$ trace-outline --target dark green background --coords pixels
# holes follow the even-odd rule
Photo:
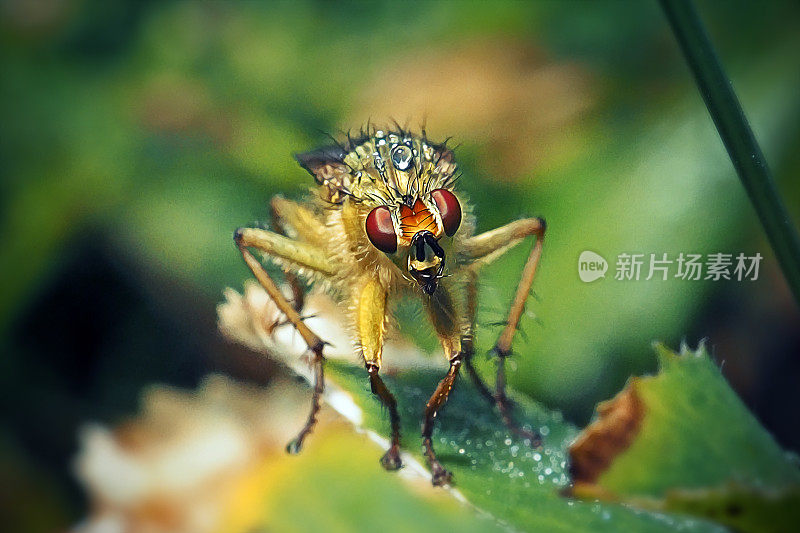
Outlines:
[[[479,51],[485,47],[500,65],[523,50],[523,60],[511,63],[495,99],[514,111],[471,122],[469,100],[428,110],[432,138],[453,136],[464,177],[459,183],[473,201],[481,231],[526,214],[543,215],[550,223],[545,255],[524,329],[511,378],[514,387],[583,424],[595,403],[616,393],[629,375],[654,369],[651,340],[693,344],[705,337],[735,389],[786,448],[800,448],[800,424],[796,413],[800,316],[656,3],[640,2],[529,2],[209,3],[7,1],[0,4],[0,266],[3,280],[0,301],[2,416],[0,486],[3,510],[14,511],[26,529],[65,527],[83,516],[85,502],[69,471],[78,426],[88,421],[115,422],[135,411],[141,386],[155,381],[191,386],[213,369],[265,384],[278,369],[258,356],[222,341],[215,328],[215,307],[225,286],[239,288],[248,275],[230,239],[234,228],[267,219],[267,200],[276,193],[299,198],[312,182],[291,156],[325,142],[325,134],[380,119],[393,102],[429,92],[447,95],[460,85],[456,77],[439,86],[407,85],[417,74],[465,61],[464,80],[494,79]],[[800,10],[795,2],[701,2],[699,7],[796,221],[800,213],[800,59]],[[577,256],[588,248],[612,261],[618,253],[759,252],[766,257],[757,282],[615,281],[611,276],[588,286],[577,280]],[[479,346],[489,348],[526,252],[520,248],[485,272]],[[578,99],[580,111],[541,130],[520,128],[519,116],[548,117],[563,93]],[[526,75],[553,80],[547,95],[524,94]],[[432,334],[420,342],[435,350]],[[564,66],[578,77],[557,75]]]

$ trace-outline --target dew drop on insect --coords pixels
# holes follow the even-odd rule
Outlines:
[[[391,159],[394,166],[399,170],[404,171],[408,169],[411,165],[413,158],[412,152],[410,148],[406,146],[401,145],[394,148],[391,153]]]
[[[465,449],[464,448],[460,448],[458,451],[459,454],[463,454],[465,453]]]
[[[533,456],[534,461],[541,461],[542,457],[541,454],[537,453],[534,453]]]
[[[504,441],[504,443],[506,446],[510,446],[512,444],[512,440],[510,438],[506,438]]]

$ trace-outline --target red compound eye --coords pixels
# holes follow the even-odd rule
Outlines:
[[[461,207],[455,195],[446,189],[437,189],[431,192],[431,196],[441,215],[445,233],[449,236],[454,235],[460,225],[462,214]]]
[[[370,242],[377,248],[386,253],[394,253],[397,249],[397,237],[392,220],[391,213],[388,207],[381,206],[372,210],[366,218],[365,229]]]

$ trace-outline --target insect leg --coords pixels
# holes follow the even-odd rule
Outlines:
[[[432,436],[435,419],[439,411],[445,404],[453,387],[463,360],[462,345],[464,327],[466,323],[465,316],[457,314],[451,295],[446,286],[440,285],[435,293],[423,301],[435,330],[450,364],[448,372],[438,385],[426,405],[422,428],[424,454],[432,472],[432,482],[434,486],[439,486],[449,483],[452,477],[451,473],[444,468],[438,460],[432,445]]]
[[[395,470],[403,466],[399,455],[400,441],[400,420],[396,400],[379,376],[379,371],[382,360],[382,352],[387,319],[386,312],[387,291],[376,278],[368,278],[356,285],[357,310],[356,315],[358,340],[369,376],[372,393],[376,395],[383,405],[389,412],[391,427],[391,444],[389,449],[381,459],[382,466],[387,470]]]
[[[533,447],[541,445],[541,438],[538,432],[534,432],[523,429],[516,424],[512,415],[513,404],[506,394],[505,363],[506,359],[511,353],[512,342],[517,331],[520,320],[533,283],[542,251],[545,226],[543,219],[529,219],[535,223],[530,226],[530,231],[536,236],[536,240],[523,269],[520,282],[510,308],[505,327],[498,338],[492,351],[498,355],[498,364],[495,395],[496,404],[503,420],[507,427],[530,442]]]
[[[332,276],[336,274],[337,268],[325,255],[319,248],[311,244],[294,240],[274,232],[256,228],[238,228],[234,234],[234,239],[240,249],[250,247],[255,248],[267,254],[282,266],[291,267],[297,270],[305,271],[311,274],[318,274],[324,276]]]
[[[438,385],[426,405],[422,430],[424,453],[432,472],[432,485],[439,486],[450,483],[453,475],[443,467],[437,458],[432,445],[433,424],[440,408],[445,404],[454,385],[462,362],[462,353],[457,353],[451,360],[448,372]]]
[[[276,196],[271,199],[270,206],[273,230],[278,233],[284,236],[289,236],[287,226],[287,222],[292,223],[286,219],[292,218],[295,223],[303,223],[299,218],[297,211],[302,208],[293,202],[286,200],[279,196]],[[292,294],[292,303],[295,310],[300,312],[304,306],[305,294],[304,288],[296,274],[286,267],[283,268],[284,278],[291,288]]]
[[[379,369],[375,364],[369,363],[366,365],[369,375],[372,394],[377,395],[381,402],[389,411],[391,427],[391,441],[390,448],[382,457],[380,461],[382,466],[387,470],[391,471],[399,469],[402,465],[399,452],[400,444],[400,420],[395,398],[385,385],[379,374]]]
[[[463,354],[463,359],[467,372],[481,395],[485,397],[490,404],[495,405],[495,399],[494,395],[478,373],[475,368],[472,361],[475,352],[474,347],[474,333],[476,328],[477,294],[477,273],[473,270],[468,270],[469,277],[466,289],[466,309],[470,328],[468,334],[462,336],[461,341],[461,350]]]
[[[312,363],[314,371],[314,379],[311,409],[306,423],[298,435],[287,447],[287,451],[291,453],[298,453],[302,447],[304,440],[312,430],[317,421],[317,415],[320,409],[321,396],[324,390],[324,374],[323,370],[324,358],[322,352],[325,343],[304,323],[295,308],[289,303],[261,264],[247,248],[251,246],[265,251],[266,247],[261,245],[266,239],[254,240],[250,236],[262,237],[276,234],[250,228],[238,229],[233,236],[247,266],[276,305],[303,338],[313,355]]]
[[[521,242],[525,238],[533,235],[537,236],[537,241],[543,239],[546,227],[545,222],[542,218],[529,218],[515,221],[500,227],[469,238],[463,244],[463,256],[472,262],[476,262],[480,265],[489,263]]]
[[[532,446],[538,446],[541,442],[541,438],[538,434],[519,427],[515,422],[512,415],[513,405],[505,391],[506,380],[505,371],[505,359],[511,355],[511,348],[536,272],[541,255],[546,227],[544,220],[539,218],[519,220],[469,239],[465,246],[468,254],[476,261],[489,262],[520,242],[523,238],[531,235],[535,236],[536,240],[523,269],[520,281],[509,311],[505,326],[492,350],[498,357],[498,365],[494,401],[505,425],[513,432],[530,441]]]

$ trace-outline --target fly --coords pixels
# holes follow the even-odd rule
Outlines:
[[[429,141],[424,131],[417,135],[398,128],[391,130],[369,130],[356,139],[296,155],[296,159],[314,178],[318,186],[314,197],[300,204],[277,196],[272,199],[273,231],[254,228],[239,228],[233,237],[249,269],[304,340],[311,352],[314,378],[312,404],[306,424],[286,449],[296,454],[316,423],[324,386],[324,341],[306,326],[300,315],[305,296],[298,277],[325,282],[350,325],[373,392],[389,412],[392,444],[380,462],[386,470],[400,469],[400,422],[396,401],[380,376],[384,342],[392,300],[420,297],[450,366],[425,406],[422,428],[424,454],[431,470],[433,485],[449,484],[452,476],[438,460],[431,441],[436,415],[447,400],[463,364],[481,393],[495,406],[508,428],[538,446],[541,441],[538,434],[518,427],[512,417],[512,405],[505,392],[505,361],[511,353],[512,343],[541,258],[545,225],[543,218],[525,218],[475,236],[474,219],[465,197],[456,190],[457,167],[452,149]],[[499,360],[494,392],[483,382],[472,364],[478,275],[480,268],[531,235],[535,239],[502,330],[492,350]],[[282,267],[293,290],[291,302],[283,294],[251,250],[259,250]]]

